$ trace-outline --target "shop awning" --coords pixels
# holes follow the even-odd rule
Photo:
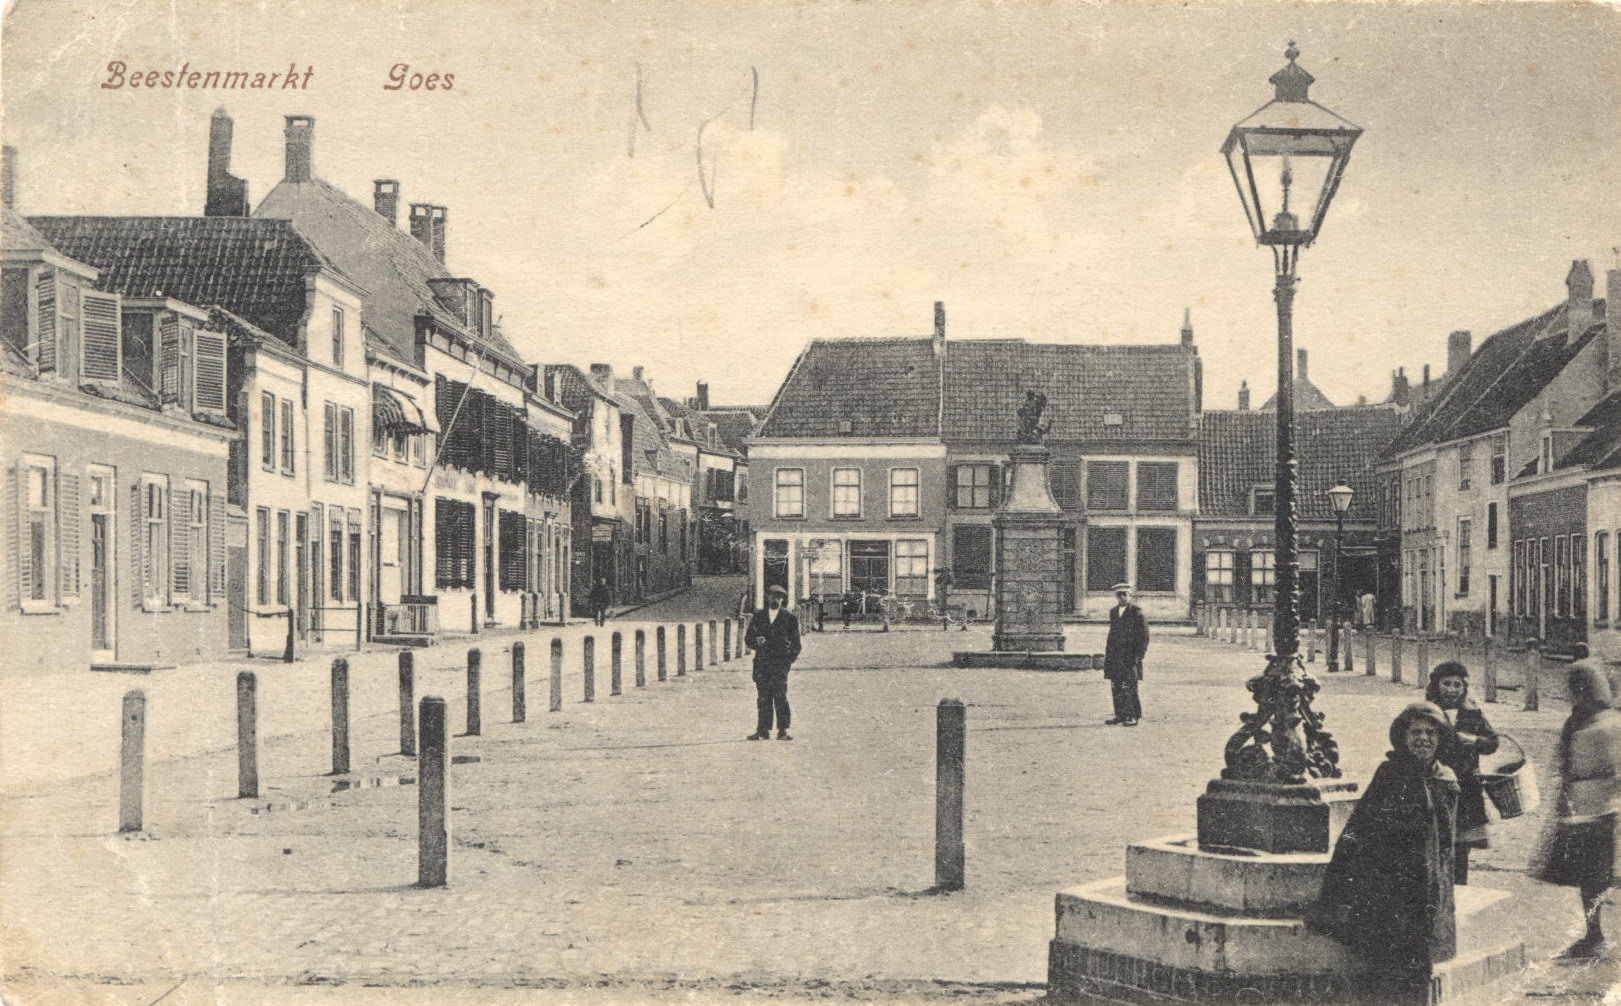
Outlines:
[[[373,423],[376,428],[391,433],[437,433],[438,428],[410,395],[385,386],[373,385]]]

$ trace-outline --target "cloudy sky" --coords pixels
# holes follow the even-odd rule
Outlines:
[[[184,214],[202,211],[208,115],[222,103],[236,120],[235,167],[256,203],[282,175],[282,115],[315,115],[315,173],[368,202],[373,178],[400,178],[403,199],[448,205],[450,269],[492,287],[505,330],[533,360],[643,364],[663,394],[682,395],[706,379],[717,402],[766,403],[809,338],[927,333],[935,300],[945,301],[951,337],[1022,337],[1036,342],[1172,342],[1189,306],[1206,368],[1206,405],[1231,406],[1241,379],[1270,395],[1275,334],[1269,254],[1254,246],[1218,150],[1228,128],[1267,100],[1286,42],[1297,41],[1317,99],[1365,129],[1319,242],[1303,256],[1295,331],[1316,383],[1339,403],[1384,397],[1392,368],[1444,367],[1446,333],[1469,328],[1476,340],[1560,300],[1571,259],[1589,258],[1602,283],[1621,243],[1621,7],[1567,3],[1008,3],[570,2],[519,6],[494,0],[271,3],[14,0],[3,23],[4,142],[20,149],[19,206],[29,213]],[[111,59],[139,69],[314,70],[308,91],[231,92],[103,90]],[[451,91],[385,91],[395,64],[456,76]]]

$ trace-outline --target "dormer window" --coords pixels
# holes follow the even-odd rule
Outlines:
[[[839,420],[839,434],[847,436],[853,434],[853,421],[848,419]]]
[[[1251,514],[1255,516],[1273,515],[1275,511],[1275,487],[1257,487],[1252,488],[1251,503]]]

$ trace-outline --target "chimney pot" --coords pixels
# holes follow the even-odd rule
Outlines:
[[[1472,336],[1469,330],[1458,330],[1450,333],[1448,337],[1448,352],[1447,373],[1449,377],[1455,375],[1467,366],[1471,355]]]
[[[707,382],[699,381],[696,386],[697,406],[697,411],[707,411],[709,408],[709,388]]]
[[[946,322],[945,309],[943,301],[935,301],[934,306],[934,328],[932,344],[934,349],[937,354],[943,351],[946,337]]]
[[[284,179],[289,182],[298,183],[309,182],[312,177],[312,158],[314,117],[306,115],[286,115],[285,120],[285,166]]]
[[[1427,391],[1430,385],[1430,365],[1426,363],[1423,365],[1422,378],[1422,388]]]
[[[1181,345],[1190,347],[1193,343],[1193,328],[1191,322],[1191,308],[1184,307],[1184,322],[1180,333],[1181,339]]]
[[[643,379],[644,369],[642,365],[635,365],[632,372],[634,381],[641,382]]]
[[[606,363],[592,363],[590,366],[590,372],[593,379],[600,384],[605,384],[611,380],[613,375],[613,369],[611,365]]]
[[[374,181],[374,210],[388,221],[391,227],[397,226],[397,213],[399,198],[399,181],[391,179],[379,179]]]
[[[445,260],[445,233],[448,211],[445,207],[426,203],[411,203],[410,208],[410,227],[412,236],[423,243],[442,265]]]
[[[1594,323],[1593,287],[1594,281],[1589,263],[1585,260],[1574,260],[1566,279],[1567,291],[1567,336],[1569,341],[1575,341]]]
[[[1237,408],[1241,411],[1246,411],[1250,409],[1250,390],[1247,385],[1247,380],[1243,380],[1241,384],[1238,394]]]
[[[230,169],[234,122],[222,106],[211,116],[204,216],[247,216],[249,212],[247,186],[246,180],[232,175]]]
[[[0,148],[0,205],[14,210],[16,205],[15,199],[17,150],[10,145]]]

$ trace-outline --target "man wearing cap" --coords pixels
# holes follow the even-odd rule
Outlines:
[[[748,643],[755,651],[753,677],[757,690],[757,730],[746,739],[761,740],[770,739],[774,715],[778,740],[789,740],[790,709],[787,697],[787,677],[792,664],[801,651],[799,627],[795,615],[784,608],[787,592],[780,584],[767,588],[767,607],[754,612],[746,632]]]
[[[1104,722],[1108,725],[1136,726],[1141,716],[1141,710],[1138,693],[1138,682],[1142,674],[1142,661],[1148,644],[1149,634],[1141,609],[1130,602],[1132,587],[1125,582],[1113,586],[1117,604],[1110,609],[1110,626],[1106,642],[1104,672],[1111,684],[1114,716]]]

